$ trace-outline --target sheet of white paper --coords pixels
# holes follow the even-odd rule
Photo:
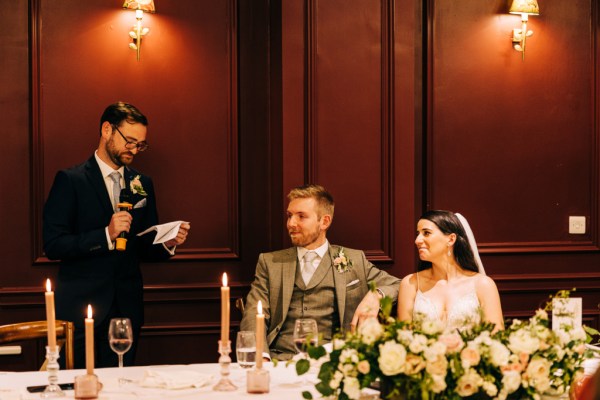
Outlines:
[[[552,302],[552,329],[555,330],[560,329],[564,324],[573,328],[581,328],[582,322],[582,298],[554,298]]]
[[[152,244],[158,244],[166,242],[176,237],[180,226],[183,223],[189,223],[185,221],[174,221],[167,223],[153,226],[149,228],[144,231],[137,234],[137,236],[141,236],[154,230],[157,232],[156,236]]]

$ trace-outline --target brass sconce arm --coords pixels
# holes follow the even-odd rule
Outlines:
[[[135,1],[125,0],[122,8],[135,10],[136,23],[129,32],[129,36],[133,39],[133,42],[129,44],[129,48],[136,51],[137,61],[140,61],[140,55],[141,51],[142,39],[149,31],[149,28],[141,26],[144,12],[149,12],[154,13],[155,11],[154,0],[139,0]]]
[[[521,14],[521,29],[517,28],[513,29],[512,41],[514,49],[522,53],[522,59],[524,62],[525,56],[526,42],[526,38],[533,36],[533,31],[527,29],[528,19],[529,15],[539,15],[539,8],[537,0],[513,0],[509,13],[514,14]]]

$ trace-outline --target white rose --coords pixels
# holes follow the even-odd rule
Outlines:
[[[403,369],[406,359],[407,353],[405,348],[401,345],[393,341],[388,341],[379,346],[380,355],[378,359],[380,368],[383,374],[389,376],[395,375],[403,371]]]
[[[509,349],[504,345],[500,342],[496,340],[493,340],[489,348],[489,354],[492,365],[497,366],[504,366],[508,364],[510,353]]]
[[[488,396],[493,397],[498,393],[498,390],[494,383],[488,381],[484,381],[482,387],[485,392]]]
[[[509,335],[509,341],[508,348],[515,353],[523,353],[532,354],[539,349],[540,342],[538,338],[533,336],[527,330],[521,329]]]
[[[360,389],[360,385],[358,379],[357,379],[353,377],[346,377],[344,380],[344,385],[343,392],[347,394],[350,399],[359,399],[361,390]]]
[[[334,375],[329,383],[329,386],[333,389],[335,390],[336,389],[339,387],[340,383],[344,376],[343,376],[342,372],[338,371],[337,370],[334,374]]]
[[[427,343],[427,337],[423,335],[419,334],[415,335],[413,339],[408,346],[410,351],[414,353],[419,353],[423,351],[426,347]]]
[[[406,345],[410,344],[412,341],[414,336],[412,331],[410,330],[400,329],[402,330],[397,330],[397,334],[396,337],[397,341]]]
[[[422,321],[422,325],[421,328],[423,332],[424,333],[428,335],[433,335],[439,333],[440,333],[444,330],[444,326],[440,320],[432,319],[427,319]]]
[[[355,377],[357,374],[356,370],[356,366],[353,364],[344,364],[341,369],[342,369],[342,373],[347,377],[350,376]]]
[[[439,355],[435,360],[428,359],[426,363],[426,371],[431,375],[440,375],[445,376],[447,373],[448,362],[447,358],[443,355]]]
[[[338,360],[342,363],[346,363],[350,362],[355,364],[358,363],[358,354],[356,350],[354,349],[343,349]]]
[[[478,392],[480,387],[483,383],[483,379],[474,369],[469,369],[464,375],[459,378],[457,385],[456,391],[460,396],[465,397],[470,396]]]
[[[542,325],[536,325],[533,330],[537,337],[543,341],[547,341],[547,340],[551,335],[551,330],[546,327]]]
[[[406,363],[404,369],[404,373],[407,375],[413,375],[419,373],[426,365],[425,361],[419,356],[411,353],[408,353],[406,359]]]
[[[369,345],[373,343],[382,336],[384,330],[382,326],[375,317],[369,318],[361,325],[359,329],[359,333],[362,338],[363,342]]]
[[[551,383],[549,378],[545,377],[540,379],[530,380],[532,386],[535,387],[537,392],[542,393],[547,391],[550,387]]]
[[[431,375],[432,380],[432,384],[431,389],[434,393],[439,393],[446,389],[447,385],[445,379],[445,375],[439,375],[433,374],[435,375]]]
[[[533,386],[537,388],[538,386],[537,382],[544,379],[548,380],[551,366],[551,362],[544,358],[537,357],[531,360],[526,369],[526,373],[528,377],[529,383]]]
[[[333,341],[333,349],[336,350],[341,349],[344,347],[345,343],[345,341],[341,339],[337,338],[336,337]]]
[[[491,345],[492,340],[490,336],[490,332],[488,331],[482,331],[473,341],[474,343],[480,345],[480,344],[484,344],[488,346]]]
[[[516,391],[520,387],[521,383],[521,376],[519,372],[512,370],[510,370],[503,373],[502,384],[503,388],[501,392],[506,392],[504,393],[510,394]]]
[[[460,357],[463,368],[467,369],[470,367],[478,365],[480,361],[481,357],[478,349],[472,346],[468,346],[463,349],[460,353]]]
[[[446,352],[446,346],[444,343],[440,342],[435,342],[424,350],[424,355],[427,360],[434,360],[441,356],[444,356]]]

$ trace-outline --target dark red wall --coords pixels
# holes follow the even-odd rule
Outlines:
[[[511,29],[520,25],[519,17],[507,14],[506,0],[378,1],[156,0],[157,13],[143,18],[150,31],[143,43],[140,63],[127,45],[133,13],[120,9],[121,2],[18,0],[0,7],[0,115],[5,146],[0,161],[0,220],[5,227],[0,233],[0,323],[44,318],[42,282],[56,273],[56,266],[45,259],[41,249],[41,209],[56,171],[87,159],[97,144],[99,115],[106,105],[121,98],[137,105],[149,116],[149,151],[137,157],[135,166],[154,177],[162,220],[187,219],[193,224],[190,239],[170,262],[144,265],[146,322],[140,341],[138,364],[205,362],[217,360],[219,282],[222,272],[229,273],[235,298],[248,292],[258,253],[290,245],[284,230],[285,195],[291,187],[306,182],[323,183],[335,196],[337,205],[330,241],[365,250],[369,258],[394,275],[403,276],[415,270],[414,232],[416,219],[428,207],[456,210],[468,217],[479,241],[488,274],[498,282],[506,316],[527,316],[555,290],[576,287],[584,300],[584,318],[589,325],[600,326],[600,256],[598,242],[598,169],[597,4],[590,0],[541,2],[541,16],[529,18],[534,34],[528,41],[525,62],[511,46]],[[568,216],[587,216],[587,234],[569,235]],[[239,314],[234,312],[232,331],[236,330]],[[165,349],[160,355],[149,350],[158,346]],[[30,359],[23,368],[36,367]]]

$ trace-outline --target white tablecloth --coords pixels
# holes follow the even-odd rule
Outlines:
[[[247,394],[246,389],[246,371],[235,364],[230,365],[230,379],[239,388],[234,392],[215,392],[212,388],[220,378],[220,368],[218,364],[205,364],[135,367],[126,367],[121,371],[117,368],[96,369],[95,372],[103,386],[99,399],[121,400],[140,399],[152,400],[167,399],[191,400],[204,399],[225,399],[229,400],[254,398],[259,399],[302,400],[301,392],[307,390],[313,393],[313,399],[322,397],[313,386],[316,381],[316,374],[308,374],[308,381],[314,384],[303,385],[302,381],[303,377],[297,376],[293,365],[286,367],[284,363],[279,363],[276,368],[270,363],[265,363],[264,367],[270,371],[270,394]],[[140,387],[139,383],[147,369],[158,370],[167,370],[171,372],[181,370],[195,371],[213,376],[212,380],[206,387],[172,390]],[[26,386],[43,385],[48,384],[48,372],[0,372],[0,400],[27,400],[40,398],[39,393],[27,393]],[[72,383],[75,376],[85,374],[85,370],[65,370],[58,373],[60,383]],[[117,384],[119,377],[130,379],[134,382],[123,385]],[[73,398],[73,391],[69,390],[65,392],[67,399]],[[377,398],[372,390],[368,397]]]

